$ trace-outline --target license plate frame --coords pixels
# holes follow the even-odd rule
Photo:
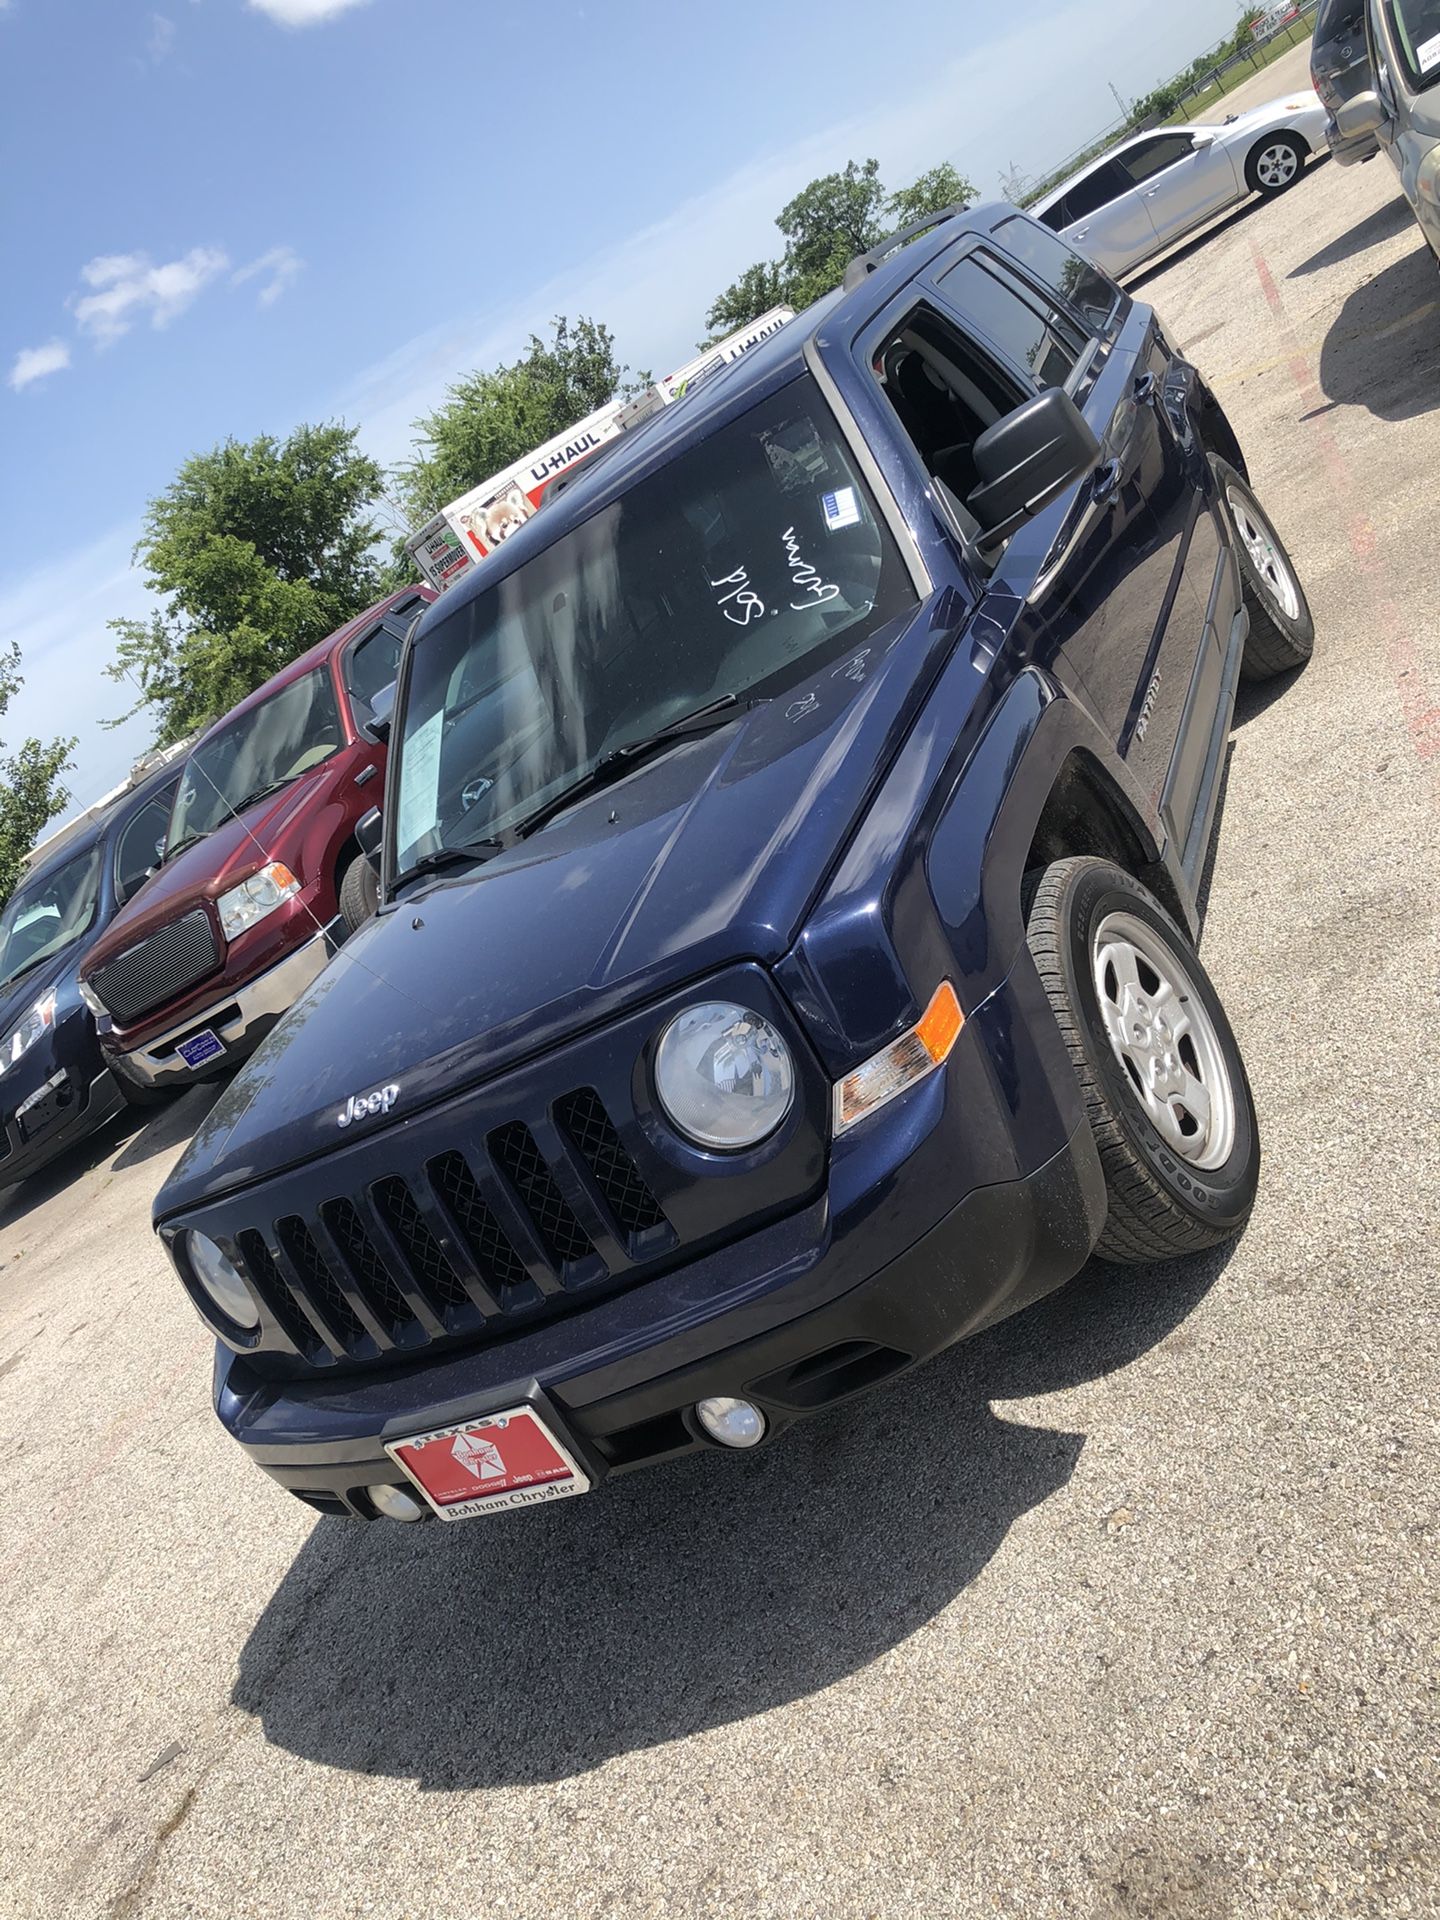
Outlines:
[[[403,1472],[437,1518],[449,1523],[550,1503],[591,1492],[596,1482],[545,1412],[530,1404],[517,1403],[383,1443],[386,1456]],[[418,1457],[430,1446],[438,1449],[432,1462],[422,1463]],[[422,1464],[431,1467],[432,1486],[423,1475]]]
[[[176,1045],[176,1052],[187,1067],[193,1070],[223,1057],[228,1051],[225,1044],[212,1029],[206,1028],[188,1037]]]

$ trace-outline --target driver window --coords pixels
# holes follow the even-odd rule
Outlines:
[[[159,856],[156,846],[165,840],[174,791],[171,787],[153,798],[138,811],[119,836],[116,851],[116,884],[118,899],[122,905],[131,898],[157,863]]]
[[[929,307],[919,307],[883,343],[874,359],[874,370],[901,425],[928,472],[948,496],[964,530],[972,533],[976,526],[962,504],[979,480],[972,453],[976,438],[1023,400],[977,349]]]
[[[1134,183],[1139,184],[1151,178],[1190,155],[1194,150],[1193,137],[1187,133],[1160,136],[1135,146],[1119,156],[1120,165]]]

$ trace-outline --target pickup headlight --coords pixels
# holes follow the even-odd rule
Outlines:
[[[759,1014],[731,1003],[702,1003],[676,1016],[664,1031],[655,1058],[655,1086],[661,1106],[675,1127],[687,1138],[708,1149],[735,1151],[751,1147],[773,1134],[788,1114],[794,1098],[796,1069],[789,1049],[778,1031]]]
[[[0,1048],[0,1075],[8,1070],[54,1025],[56,996],[52,991],[33,1005]]]
[[[194,1229],[184,1235],[184,1250],[192,1274],[204,1293],[228,1322],[245,1331],[250,1331],[259,1325],[259,1311],[240,1272],[219,1246],[207,1236]]]
[[[217,907],[223,933],[229,942],[299,892],[299,882],[287,866],[279,862],[268,865],[239,885],[219,897]]]

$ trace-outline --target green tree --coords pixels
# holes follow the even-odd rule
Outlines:
[[[394,479],[413,529],[449,503],[616,397],[649,383],[646,374],[626,382],[627,369],[616,360],[612,333],[604,325],[583,316],[573,322],[557,316],[548,342],[532,334],[526,351],[514,364],[472,372],[449,388],[443,405],[417,422],[416,458],[400,467]]]
[[[814,179],[782,209],[775,222],[786,243],[781,260],[755,263],[714,299],[705,317],[711,339],[739,330],[779,303],[802,309],[838,286],[851,259],[876,245],[888,231],[948,205],[973,200],[976,189],[948,162],[934,167],[898,193],[888,194],[879,177],[878,163],[872,158],[862,163],[848,162],[843,170]]]
[[[377,528],[369,514],[383,486],[381,469],[356,449],[356,429],[333,423],[299,427],[283,442],[264,435],[248,443],[231,441],[188,460],[170,486],[150,503],[135,557],[162,606],[147,620],[125,619],[108,623],[117,637],[116,658],[106,672],[138,695],[128,714],[151,707],[160,743],[172,741],[223,712],[297,655],[367,607],[378,595]]]
[[[0,905],[8,899],[23,871],[24,856],[35,843],[46,823],[67,805],[70,795],[59,778],[71,765],[75,739],[57,739],[46,744],[32,737],[25,739],[13,753],[0,753]],[[0,716],[4,713],[21,685],[19,648],[12,644],[0,649]]]
[[[891,195],[886,203],[889,217],[897,229],[903,227],[950,206],[970,204],[977,198],[977,191],[973,183],[946,161],[921,174],[910,186]]]

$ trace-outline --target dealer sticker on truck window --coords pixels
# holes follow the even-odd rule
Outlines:
[[[858,524],[861,517],[854,487],[845,487],[823,494],[822,501],[825,522],[828,530],[834,532]]]
[[[386,1445],[386,1452],[418,1488],[440,1519],[451,1521],[541,1504],[591,1491],[590,1477],[536,1412],[528,1407],[517,1407]]]

